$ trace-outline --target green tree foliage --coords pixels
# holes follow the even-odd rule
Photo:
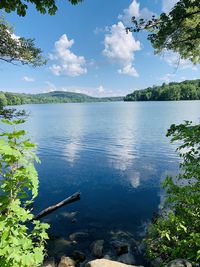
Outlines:
[[[38,193],[38,175],[34,166],[33,162],[38,160],[33,151],[35,147],[26,136],[25,130],[17,130],[17,125],[23,123],[25,120],[4,120],[0,123],[7,123],[8,127],[12,127],[11,131],[7,132],[3,132],[0,136],[0,263],[1,267],[34,267],[38,266],[43,262],[45,241],[48,237],[46,233],[47,225],[33,220],[33,215],[29,206]]]
[[[147,250],[147,254],[150,259],[161,258],[164,263],[176,258],[184,258],[196,263],[200,261],[200,124],[193,125],[188,120],[184,124],[176,125],[172,125],[168,131],[167,136],[171,137],[172,142],[178,142],[177,152],[178,151],[181,159],[180,168],[180,174],[177,175],[176,179],[172,179],[172,177],[166,177],[163,186],[166,191],[164,206],[159,215],[149,227],[148,235],[146,238]]]
[[[152,45],[155,50],[155,53],[159,53],[164,50],[171,50],[178,53],[181,58],[191,60],[195,64],[200,63],[200,0],[179,0],[169,13],[170,14],[163,13],[157,18],[152,15],[152,19],[148,21],[143,19],[137,20],[133,16],[132,21],[134,26],[126,29],[129,31],[138,32],[142,30],[147,30],[149,33],[148,38]]]
[[[34,40],[35,39],[27,39],[22,37],[18,37],[14,34],[13,30],[3,18],[1,18],[0,21],[0,59],[9,63],[14,63],[28,64],[35,67],[38,66],[44,65],[47,61],[42,57],[41,53],[42,53],[41,49],[35,47]],[[0,4],[1,6],[1,1]]]
[[[0,113],[1,111],[3,108],[3,107],[7,105],[7,99],[5,95],[5,94],[0,92]]]
[[[102,98],[92,97],[84,94],[78,93],[68,92],[58,91],[54,91],[54,92],[39,94],[22,94],[16,93],[0,92],[0,98],[5,98],[7,105],[11,105],[32,104],[53,103],[68,103],[93,102],[102,102],[115,101],[119,101],[123,100],[123,97],[106,97]]]
[[[147,88],[143,90],[137,90],[132,93],[127,95],[124,99],[124,101],[154,101],[177,100],[200,100],[200,79],[196,79],[198,80],[190,80],[178,83],[174,82],[172,82],[168,84],[163,83],[163,85],[161,86],[155,86]]]
[[[40,13],[44,14],[48,12],[50,15],[54,15],[56,13],[57,9],[56,0],[13,0],[1,0],[0,3],[0,9],[2,9],[9,13],[9,12],[16,11],[19,16],[25,16],[28,8],[28,3],[30,3],[34,4],[36,8]],[[70,3],[74,5],[80,3],[78,2],[82,2],[82,0],[68,0]]]

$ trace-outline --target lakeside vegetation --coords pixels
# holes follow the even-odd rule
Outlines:
[[[0,92],[0,106],[12,105],[31,104],[53,103],[72,103],[91,102],[101,102],[118,101],[122,101],[124,97],[104,97],[100,98],[96,97],[92,97],[85,94],[70,92],[57,91],[53,91],[53,92],[37,94],[24,94],[16,93],[4,92]]]
[[[157,86],[149,87],[145,89],[141,90],[137,90],[132,93],[127,95],[124,99],[124,101],[167,101],[188,100],[200,100],[200,79],[195,79],[197,80],[188,80],[181,82],[171,82],[168,84],[163,83],[161,86]]]

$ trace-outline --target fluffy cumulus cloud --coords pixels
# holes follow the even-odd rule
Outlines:
[[[137,77],[139,76],[136,70],[131,63],[126,65],[123,67],[124,68],[118,70],[118,73],[127,75]]]
[[[123,10],[123,13],[118,16],[119,20],[120,20],[127,26],[131,26],[131,21],[132,17],[139,18],[149,19],[153,16],[151,15],[155,15],[155,13],[151,12],[148,8],[144,8],[140,9],[140,3],[135,0],[133,0],[131,4],[130,4],[128,8]]]
[[[140,16],[140,4],[135,0],[134,0],[129,6],[128,8],[123,10],[123,14],[121,14],[117,17],[126,25],[130,24],[131,20],[131,19],[134,15],[136,18]]]
[[[23,81],[30,82],[34,82],[36,80],[33,78],[28,76],[24,76],[22,79]]]
[[[141,49],[140,42],[135,40],[135,39],[132,33],[127,34],[125,28],[124,24],[122,22],[118,22],[117,24],[112,25],[108,32],[107,32],[105,36],[104,43],[105,49],[104,47],[103,53],[106,57],[115,62],[119,63],[121,67],[118,71],[119,73],[134,76],[138,76],[138,74],[133,65],[134,57],[134,52],[139,50]]]
[[[190,61],[185,59],[181,59],[178,53],[173,52],[169,51],[165,51],[163,57],[163,58],[165,61],[166,62],[171,66],[176,68],[179,67],[181,69],[187,69],[198,70],[198,68]]]
[[[50,54],[50,59],[56,61],[56,64],[53,64],[50,68],[50,69],[54,75],[58,76],[62,75],[74,77],[87,73],[87,70],[85,66],[86,62],[84,57],[75,55],[71,50],[72,47],[74,43],[74,40],[69,40],[66,34],[63,34],[60,38],[55,44],[55,50],[53,54]]]
[[[179,0],[162,0],[162,11],[166,13],[169,13],[173,7],[178,1]]]

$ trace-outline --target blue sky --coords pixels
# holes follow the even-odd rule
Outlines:
[[[200,65],[194,66],[189,61],[181,60],[177,69],[178,56],[174,53],[168,52],[160,56],[154,55],[153,50],[150,44],[146,39],[146,33],[126,34],[124,28],[129,25],[132,16],[140,17],[148,17],[153,13],[158,14],[163,11],[168,12],[176,0],[84,0],[84,2],[76,6],[72,6],[66,0],[59,1],[58,10],[55,16],[45,15],[40,15],[31,4],[26,16],[22,18],[13,13],[5,15],[7,19],[15,28],[15,35],[30,38],[35,38],[36,45],[42,49],[45,57],[49,59],[46,66],[36,68],[32,68],[28,66],[14,66],[0,61],[0,90],[5,91],[32,93],[46,92],[54,90],[59,90],[80,92],[95,96],[106,96],[125,95],[137,89],[141,89],[150,86],[172,81],[181,81],[187,79],[192,79],[199,78]]]

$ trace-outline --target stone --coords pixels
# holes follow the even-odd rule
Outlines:
[[[111,256],[112,255],[106,254],[105,254],[103,258],[109,260],[113,260]]]
[[[137,267],[132,265],[127,265],[123,263],[118,262],[105,259],[96,259],[98,260],[91,261],[86,264],[85,267]]]
[[[164,266],[166,267],[192,267],[192,264],[188,261],[184,259],[176,259],[171,261],[166,265]]]
[[[115,250],[117,255],[120,256],[120,255],[128,253],[128,247],[129,247],[127,243],[116,240],[117,241],[112,241],[112,246],[113,246]]]
[[[84,241],[88,238],[89,234],[86,232],[77,232],[70,234],[69,238],[71,241],[75,241],[79,242]]]
[[[86,258],[86,256],[83,252],[75,250],[73,253],[72,257],[76,262],[81,263],[79,262],[84,262]]]
[[[121,230],[119,231],[111,231],[110,233],[112,237],[112,239],[117,240],[123,240],[121,239],[126,240],[130,240],[128,239],[133,238],[133,234],[129,232],[121,231]]]
[[[103,250],[104,240],[95,240],[97,241],[93,242],[91,246],[92,254],[94,257],[101,258],[103,257]]]
[[[58,267],[75,267],[75,261],[69,257],[63,256],[62,256],[59,264]]]
[[[40,267],[56,267],[55,259],[54,258],[50,258],[46,260],[45,261]]]
[[[61,253],[61,257],[63,255],[66,255],[64,254],[67,248],[70,247],[72,242],[63,238],[57,238],[59,239],[55,239],[53,243],[53,247],[54,255],[57,255]]]
[[[154,267],[160,267],[162,264],[162,259],[158,257],[159,258],[157,258],[152,261],[151,262],[151,266]]]
[[[134,264],[135,264],[135,260],[134,255],[130,252],[125,254],[124,254],[118,257],[117,261],[127,264],[131,265]]]

